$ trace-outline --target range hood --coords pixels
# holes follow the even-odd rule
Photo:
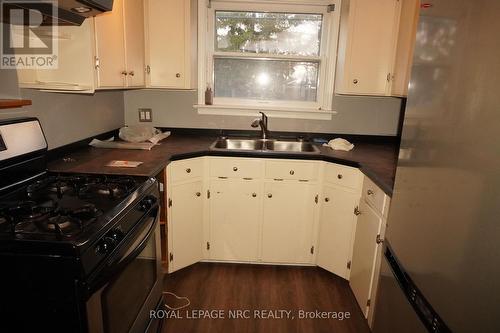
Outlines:
[[[13,19],[9,14],[11,9],[27,9],[31,10],[40,17],[36,12],[41,13],[42,21],[41,25],[45,26],[56,25],[73,25],[80,26],[87,17],[94,16],[107,11],[111,11],[113,6],[113,0],[60,0],[56,1],[44,0],[32,0],[8,1],[0,0],[2,4],[2,23],[21,24]],[[22,20],[22,25],[29,25],[29,20]]]

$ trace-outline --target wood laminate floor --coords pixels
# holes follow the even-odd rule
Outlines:
[[[310,267],[274,266],[233,264],[200,263],[165,276],[164,290],[189,299],[190,306],[176,312],[169,312],[169,316],[176,314],[176,318],[165,319],[163,326],[163,333],[194,333],[217,332],[258,333],[263,332],[278,333],[283,332],[346,333],[350,332],[359,333],[370,332],[365,320],[346,281],[320,268]],[[180,300],[171,295],[165,294],[165,302],[171,307],[184,305],[187,300]],[[305,313],[319,315],[337,316],[337,319],[311,319],[299,317]],[[229,318],[237,313],[241,310],[240,314],[250,318]],[[346,316],[349,312],[349,318],[339,319],[342,315]]]

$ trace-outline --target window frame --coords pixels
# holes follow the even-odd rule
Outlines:
[[[251,115],[258,114],[259,111],[265,111],[272,117],[323,119],[330,119],[335,112],[332,108],[337,50],[340,20],[339,10],[340,0],[325,1],[321,0],[305,0],[298,2],[294,0],[274,0],[268,1],[252,0],[213,0],[211,1],[199,1],[198,26],[199,31],[198,46],[198,58],[203,60],[198,62],[198,102],[195,106],[200,114]],[[238,11],[292,13],[322,14],[322,25],[320,37],[320,51],[319,56],[295,56],[215,51],[215,11]],[[214,89],[214,57],[224,58],[253,59],[276,59],[319,62],[317,98],[316,102],[306,101],[288,101],[244,99],[240,98],[214,97],[212,106],[204,105],[205,91],[208,85]],[[335,5],[335,10],[328,12],[328,5]]]

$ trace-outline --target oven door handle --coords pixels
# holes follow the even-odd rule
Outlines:
[[[154,205],[145,216],[143,216],[138,224],[150,225],[150,228],[145,227],[142,232],[133,238],[140,236],[140,238],[136,239],[133,243],[127,242],[122,246],[130,248],[126,252],[122,254],[119,250],[110,258],[105,262],[104,267],[98,269],[99,273],[94,278],[90,278],[88,284],[88,291],[90,294],[105,285],[110,278],[122,270],[127,264],[133,260],[143,251],[154,232],[158,224],[159,218],[159,205]],[[148,220],[148,222],[144,224],[144,220]]]

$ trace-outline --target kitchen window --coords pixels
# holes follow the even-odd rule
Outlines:
[[[306,0],[297,5],[297,1],[287,0],[273,1],[213,0],[208,2],[200,1],[199,16],[199,57],[198,112],[206,114],[253,115],[262,110],[274,117],[325,119],[331,119],[334,77],[339,23],[338,11],[333,1]],[[209,86],[213,92],[213,105],[205,105],[205,91]]]

